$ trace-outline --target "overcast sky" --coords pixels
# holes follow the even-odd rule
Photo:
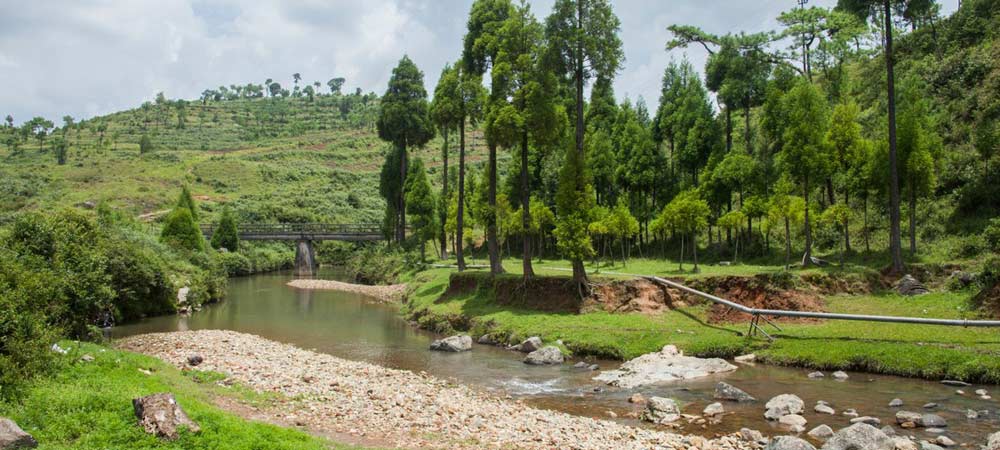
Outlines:
[[[345,90],[384,91],[391,69],[407,53],[425,73],[425,85],[431,93],[443,65],[459,57],[470,0],[0,0],[0,115],[13,114],[18,124],[37,114],[58,122],[64,114],[83,119],[137,106],[162,91],[170,98],[197,98],[204,89],[233,84],[260,83],[271,77],[290,88],[292,73],[299,72],[308,83],[340,76],[347,78]],[[619,98],[643,96],[652,110],[658,100],[658,84],[664,68],[671,58],[680,59],[685,54],[701,70],[706,54],[699,48],[666,52],[664,46],[670,37],[665,27],[673,23],[692,24],[716,33],[775,29],[778,12],[794,7],[796,0],[617,0],[613,6],[622,23],[621,34],[627,59],[614,87]],[[541,20],[549,13],[553,0],[531,0],[533,13]],[[943,9],[946,15],[955,9],[958,0],[944,0]],[[811,0],[810,5],[833,6],[837,0]]]

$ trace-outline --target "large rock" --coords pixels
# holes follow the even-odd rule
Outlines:
[[[706,406],[702,414],[707,417],[712,417],[720,415],[724,413],[724,406],[720,403],[713,403]]]
[[[672,423],[680,419],[680,409],[674,400],[668,398],[658,397],[650,397],[647,402],[647,409],[642,415],[642,420],[658,424],[667,424]]]
[[[807,434],[815,439],[825,440],[831,437],[835,433],[828,425],[822,424],[810,430]]]
[[[896,289],[899,294],[910,296],[919,295],[931,292],[915,278],[911,275],[907,274],[897,282]]]
[[[518,350],[525,353],[530,353],[540,349],[543,347],[543,343],[540,337],[534,336],[521,342],[516,348]]]
[[[792,394],[781,394],[769,400],[765,406],[766,410],[765,417],[769,420],[778,420],[783,416],[794,414],[801,414],[804,409],[804,402],[798,397]]]
[[[660,352],[645,354],[623,364],[618,370],[604,371],[593,379],[615,386],[626,388],[632,388],[661,382],[690,379],[703,377],[718,373],[734,371],[737,367],[720,358],[706,359],[686,356],[673,345],[666,345]]]
[[[858,423],[837,432],[823,445],[822,450],[894,450],[895,445],[893,440],[880,430],[870,425],[863,423]]]
[[[739,402],[755,402],[757,398],[755,398],[744,391],[732,385],[725,382],[720,382],[716,384],[714,397],[715,399]]]
[[[187,416],[176,401],[173,395],[169,393],[160,393],[133,399],[134,412],[140,424],[147,433],[170,440],[178,439],[178,428],[183,426],[193,433],[200,432],[200,427]]]
[[[816,450],[814,446],[805,440],[791,436],[777,436],[771,440],[769,444],[765,448],[765,450]]]
[[[430,350],[450,352],[461,352],[471,350],[472,346],[472,340],[470,336],[466,335],[455,335],[457,336],[452,336],[432,342],[430,346]]]
[[[987,443],[983,450],[1000,450],[1000,432],[996,432],[988,437]]]
[[[38,445],[37,441],[29,434],[24,431],[13,421],[6,418],[0,417],[0,449],[4,450],[11,449],[36,448]]]
[[[530,365],[549,365],[562,364],[564,361],[564,356],[558,348],[554,346],[547,346],[537,350],[533,351],[526,356],[523,362]]]

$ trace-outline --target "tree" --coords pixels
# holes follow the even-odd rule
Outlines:
[[[436,201],[421,158],[415,158],[413,162],[409,167],[404,187],[406,201],[409,206],[408,213],[412,219],[413,237],[419,241],[421,253],[421,262],[425,257],[426,241],[434,239],[437,232],[437,226]]]
[[[463,42],[464,47],[462,57],[463,65],[467,71],[480,77],[494,66],[500,49],[498,33],[504,23],[513,12],[513,6],[509,0],[476,0],[472,6],[467,26],[468,31]],[[487,199],[489,208],[495,211],[497,203],[497,141],[494,134],[487,134],[488,159],[487,168]],[[496,213],[487,214],[485,226],[491,274],[499,274],[504,272],[500,257]],[[501,84],[491,79],[491,93],[485,109],[487,116],[497,113],[493,108],[497,106],[501,93],[497,90]]]
[[[140,139],[139,144],[139,148],[140,154],[144,154],[152,151],[153,147],[152,143],[148,135],[143,134]]]
[[[856,121],[860,112],[857,105],[851,102],[836,105],[831,115],[830,126],[827,136],[834,157],[835,169],[836,174],[842,178],[838,184],[842,185],[843,204],[850,205],[850,193],[858,187],[852,178],[857,175],[857,171],[852,169],[854,164],[864,164],[863,160],[859,160],[854,156],[861,151],[860,147],[867,144],[861,135],[861,125]],[[845,252],[850,252],[850,233],[845,231]],[[849,214],[843,227],[849,229]]]
[[[694,271],[698,272],[697,245],[697,233],[705,229],[708,225],[708,218],[710,214],[709,205],[701,198],[696,190],[690,189],[680,193],[664,207],[657,219],[654,228],[661,232],[668,230],[672,230],[679,233],[681,240],[679,267],[683,271],[685,237],[690,237],[694,263]]]
[[[346,80],[342,77],[336,77],[331,79],[327,83],[327,85],[331,91],[331,95],[339,95],[344,84]]]
[[[465,119],[458,94],[460,70],[446,63],[436,86],[433,100],[430,106],[430,114],[435,124],[441,132],[443,139],[442,153],[443,161],[441,199],[450,199],[449,190],[449,172],[448,167],[449,147],[449,132],[457,128],[460,122]],[[447,221],[447,204],[441,210],[441,216],[439,220],[441,227],[440,239],[441,253],[442,258],[447,258],[447,240],[444,228]]]
[[[239,248],[239,236],[238,227],[234,216],[230,208],[226,205],[223,209],[218,225],[212,235],[211,242],[211,246],[217,250],[223,248],[231,252],[236,252]]]
[[[495,40],[498,50],[493,62],[492,74],[493,82],[493,99],[486,123],[487,140],[498,146],[518,149],[519,164],[521,229],[529,228],[531,222],[529,168],[529,139],[537,145],[554,141],[557,137],[556,108],[551,95],[557,81],[541,67],[543,29],[535,19],[528,5],[523,1],[512,11],[496,33]],[[531,263],[532,253],[530,235],[524,234],[523,239],[522,264],[524,281],[528,281],[534,274]]]
[[[844,245],[839,257],[839,264],[843,269],[844,263],[844,257],[848,249],[847,243],[849,242],[849,230],[848,225],[851,211],[848,205],[842,202],[839,202],[826,209],[820,217],[820,221],[831,224],[839,228],[842,233]]]
[[[581,166],[585,163],[584,146],[584,86],[592,77],[613,79],[624,59],[622,43],[618,36],[620,21],[615,15],[608,0],[556,0],[551,14],[546,20],[546,33],[551,53],[548,63],[555,74],[572,79],[575,89],[575,110],[572,115],[575,120],[575,151],[580,154],[575,158]],[[568,182],[578,189],[576,201],[564,201],[562,205],[571,207],[584,201],[584,197],[589,197],[593,188],[584,168],[576,171],[576,177],[566,177]],[[573,279],[579,286],[587,281],[582,258],[572,258]],[[574,241],[589,241],[585,228],[563,227],[563,232],[574,231],[580,232],[580,236],[564,236]],[[559,215],[570,216],[579,213],[562,209]],[[591,245],[587,242],[583,246],[571,245],[579,250]],[[587,252],[571,251],[577,255]]]
[[[65,165],[67,160],[68,148],[68,144],[65,138],[59,136],[55,136],[51,145],[54,151],[55,156],[57,160],[57,165]]]
[[[768,211],[768,220],[773,223],[784,223],[785,247],[785,270],[789,270],[791,254],[791,225],[802,222],[806,207],[805,201],[800,197],[791,195],[795,188],[794,183],[787,177],[782,177],[775,187],[775,195],[770,199]]]
[[[204,239],[189,209],[182,207],[176,207],[166,217],[164,226],[161,232],[160,240],[165,243],[175,248],[180,249],[199,252],[204,250]]]
[[[594,251],[589,234],[589,225],[592,221],[592,212],[596,205],[596,199],[589,173],[582,154],[572,147],[567,146],[563,165],[560,170],[558,186],[556,196],[557,215],[554,233],[560,253],[574,263],[574,276],[580,295],[583,296],[583,285],[587,279],[581,262],[593,255]]]
[[[920,9],[922,3],[935,3],[924,0],[838,0],[837,9],[853,14],[863,21],[878,17],[877,11],[881,9],[884,57],[886,64],[887,97],[888,111],[888,145],[890,212],[890,253],[892,262],[890,270],[894,275],[903,271],[903,263],[901,249],[899,173],[899,160],[897,152],[896,113],[896,100],[894,70],[893,41],[893,13],[905,15],[912,5],[916,9]]]
[[[907,79],[904,83],[903,96],[905,106],[901,111],[899,125],[899,152],[902,186],[906,191],[908,198],[910,256],[914,257],[917,251],[916,234],[916,212],[917,198],[931,193],[936,182],[935,154],[942,147],[941,138],[933,131],[933,127],[928,118],[927,106],[922,94],[923,91],[915,80]]]
[[[316,91],[312,85],[308,85],[303,89],[303,93],[307,96],[309,102],[313,102],[315,98],[316,92]]]
[[[627,255],[626,248],[628,241],[639,233],[639,224],[637,219],[632,215],[624,198],[619,198],[615,207],[609,211],[607,215],[601,220],[600,228],[608,235],[618,241],[620,245],[623,265],[627,264]]]
[[[407,166],[407,149],[413,147],[423,147],[434,135],[433,125],[430,118],[426,92],[423,82],[423,74],[405,54],[393,71],[381,103],[381,108],[377,122],[378,135],[381,139],[391,143],[400,151],[399,178],[404,181],[408,173]],[[398,204],[399,222],[396,229],[396,239],[400,244],[405,240],[406,218],[406,204],[404,191],[400,190]]]
[[[789,120],[784,132],[784,147],[779,157],[779,161],[785,171],[793,177],[800,185],[806,205],[804,221],[805,233],[805,248],[802,260],[803,268],[812,264],[812,233],[809,212],[809,195],[813,187],[813,182],[826,176],[830,163],[829,147],[825,141],[828,117],[826,100],[817,87],[808,81],[802,80],[785,96],[786,110]]]
[[[176,208],[183,208],[188,210],[193,220],[197,222],[199,215],[198,210],[191,193],[187,185],[184,185],[177,201]]]
[[[740,237],[741,233],[738,232],[742,228],[742,224],[746,219],[746,215],[739,211],[730,211],[717,219],[717,225],[728,230],[736,230],[735,237],[736,240],[733,255],[734,260],[739,260]]]

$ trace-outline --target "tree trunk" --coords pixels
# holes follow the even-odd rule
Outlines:
[[[446,218],[449,201],[448,176],[448,155],[449,151],[448,128],[443,129],[443,164],[442,187],[442,204],[445,212],[439,216]],[[440,229],[440,249],[441,259],[447,259],[448,255],[447,240],[445,225],[446,220],[441,220]]]
[[[809,267],[811,264],[812,237],[809,213],[809,188],[808,177],[806,177],[803,184],[805,208],[804,214],[805,234],[805,248],[802,260],[802,267]]]
[[[725,108],[725,113],[726,141],[726,152],[731,151],[732,145],[732,129],[731,110],[728,104]]]
[[[900,200],[897,149],[895,106],[894,73],[892,31],[892,13],[890,0],[884,0],[884,8],[885,53],[887,76],[888,121],[889,149],[890,195],[890,250],[892,262],[890,270],[891,274],[900,274],[903,270],[903,265],[901,249],[900,212]]]
[[[683,271],[684,246],[684,233],[680,233],[680,249],[679,266],[679,270]]]
[[[785,227],[785,245],[786,249],[785,256],[785,270],[788,270],[790,265],[791,246],[790,235],[790,221],[788,217],[785,217],[784,223]]]
[[[491,274],[500,274],[504,272],[499,252],[500,252],[498,237],[496,207],[497,169],[497,157],[496,146],[492,143],[488,143],[488,204],[489,210],[486,221],[488,252]]]
[[[534,275],[531,259],[531,243],[529,230],[531,221],[530,210],[530,199],[528,173],[528,134],[525,130],[522,135],[521,150],[521,166],[520,170],[522,219],[522,229],[523,251],[522,259],[523,271],[523,278],[525,282],[529,281]]]
[[[850,234],[849,232],[850,228],[850,216],[848,215],[845,219],[844,225],[845,229],[845,253],[851,253]],[[849,202],[849,193],[846,189],[843,195],[845,205],[850,207]]]
[[[746,150],[749,155],[753,156],[753,150],[751,142],[751,126],[750,128],[751,117],[750,98],[747,98],[745,108],[745,132]]]
[[[575,96],[576,123],[575,138],[576,149],[580,161],[585,161],[584,156],[584,96],[584,72],[583,49],[582,39],[578,39],[576,43],[576,58],[574,72],[574,78],[576,91]],[[573,280],[581,290],[582,295],[582,285],[587,282],[587,278],[582,259],[576,258],[572,260],[573,274]],[[577,13],[576,30],[578,35],[582,33],[583,13],[583,2],[577,1]],[[584,186],[577,186],[582,189]]]
[[[464,235],[463,231],[464,227],[465,185],[465,120],[464,116],[460,123],[459,128],[460,135],[458,189],[456,227],[456,253],[458,270],[463,272],[466,268],[464,256]]]
[[[833,185],[831,177],[826,177],[826,188],[828,195],[828,199],[830,207],[836,203]]]
[[[694,269],[693,269],[695,273],[699,272],[698,262],[697,243],[697,234],[693,232],[692,234],[691,243],[693,258],[694,265]]]
[[[909,227],[910,249],[910,255],[911,259],[915,257],[917,251],[916,234],[916,196],[915,189],[911,186],[909,194]]]
[[[397,242],[401,244],[405,241],[406,220],[405,195],[405,183],[407,172],[407,154],[405,142],[401,149],[400,179],[399,202],[399,219],[397,233]]]
[[[866,254],[870,254],[871,251],[870,246],[869,232],[868,215],[868,194],[866,193],[863,198],[863,228]]]

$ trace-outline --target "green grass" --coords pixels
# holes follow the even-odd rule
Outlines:
[[[432,269],[409,276],[416,287],[404,312],[418,317],[422,326],[446,330],[450,325],[470,322],[454,319],[460,316],[471,319],[471,331],[476,334],[488,332],[515,340],[537,334],[550,343],[561,339],[567,348],[580,356],[591,355],[619,359],[628,359],[660,349],[663,345],[674,344],[691,354],[702,356],[731,356],[754,351],[765,362],[829,370],[844,369],[933,379],[952,378],[1000,384],[1000,335],[996,329],[840,321],[779,324],[781,332],[767,326],[767,331],[777,338],[773,343],[760,339],[748,340],[744,335],[747,324],[712,324],[707,321],[708,306],[700,305],[668,311],[661,315],[593,313],[581,314],[544,312],[500,306],[494,302],[489,288],[441,299],[448,284],[450,269]],[[827,309],[832,312],[944,318],[977,318],[976,314],[967,309],[970,292],[942,292],[916,297],[905,297],[890,293],[855,296],[840,295],[827,298]],[[508,260],[507,269],[517,277],[518,266]],[[636,262],[635,272],[651,268]],[[544,268],[538,274],[549,275]]]
[[[0,403],[0,415],[11,418],[40,442],[39,449],[129,449],[296,450],[343,449],[356,448],[335,443],[295,430],[246,420],[213,406],[213,397],[222,396],[251,405],[264,406],[280,400],[275,394],[260,394],[239,385],[228,387],[217,384],[225,375],[212,372],[182,372],[156,359],[138,354],[110,349],[99,345],[64,342],[61,346],[72,348],[55,374],[32,381],[18,400]],[[145,434],[137,424],[131,402],[133,398],[159,392],[172,392],[191,419],[203,429],[196,435],[183,430],[178,441],[168,442]],[[77,362],[78,357],[87,353],[95,357],[94,362]],[[144,374],[140,369],[151,371],[151,375]]]

